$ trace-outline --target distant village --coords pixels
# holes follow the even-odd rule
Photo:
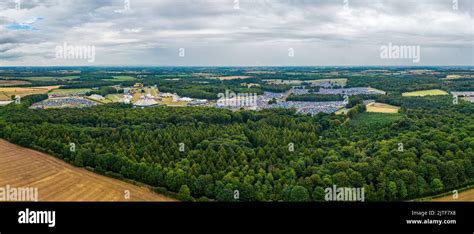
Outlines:
[[[170,93],[160,92],[157,86],[145,87],[142,83],[137,83],[132,87],[122,88],[118,86],[111,86],[117,90],[123,90],[122,93],[109,94],[105,96],[94,94],[87,96],[88,90],[81,89],[71,90],[56,90],[48,94],[49,98],[41,102],[33,104],[30,108],[35,109],[61,108],[70,107],[89,107],[102,104],[113,103],[118,103],[131,104],[136,107],[151,107],[160,105],[173,106],[191,106],[206,105],[209,100],[201,99],[197,99],[186,97],[181,97],[174,93]]]
[[[347,103],[343,101],[286,101],[291,94],[295,96],[308,94],[327,95],[338,95],[346,97],[354,95],[386,95],[385,91],[380,90],[369,87],[357,87],[345,88],[348,79],[324,79],[304,81],[296,80],[285,80],[274,79],[262,81],[266,84],[273,85],[279,85],[283,84],[292,86],[289,90],[283,93],[265,92],[261,95],[244,93],[242,94],[237,94],[230,91],[218,95],[218,100],[199,99],[187,97],[182,97],[175,93],[161,92],[157,86],[145,86],[141,83],[135,83],[132,87],[111,86],[116,92],[104,96],[94,93],[97,89],[55,89],[48,93],[48,99],[34,104],[29,108],[34,109],[42,109],[76,107],[90,107],[103,104],[116,103],[132,104],[136,108],[144,108],[158,106],[172,106],[176,107],[185,106],[202,106],[231,109],[235,111],[240,109],[255,110],[261,110],[269,108],[294,108],[299,113],[314,115],[321,112],[326,113],[331,113],[343,111]],[[461,97],[468,101],[474,102],[474,92],[452,92],[452,95]],[[243,83],[240,85],[248,87],[259,86],[261,84],[251,83]],[[317,91],[312,89],[317,87]]]

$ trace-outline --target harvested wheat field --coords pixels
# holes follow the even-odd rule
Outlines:
[[[474,201],[474,188],[472,188],[465,191],[459,192],[458,197],[459,198],[455,199],[454,200],[453,195],[449,195],[437,198],[435,198],[431,201]]]
[[[388,104],[382,103],[372,102],[374,103],[367,104],[366,109],[367,112],[386,113],[398,113],[400,107],[394,106]]]
[[[38,188],[38,201],[173,201],[175,200],[151,191],[150,189],[138,186],[122,181],[97,174],[84,169],[75,167],[64,162],[52,156],[36,151],[12,144],[0,138],[0,187],[10,186],[19,188],[23,187]]]
[[[27,87],[23,88],[17,87],[1,87],[0,90],[0,101],[6,101],[11,99],[11,96],[13,96],[17,95],[21,97],[34,94],[43,94],[47,93],[52,90],[55,89],[59,88],[61,86],[46,86],[42,87]]]

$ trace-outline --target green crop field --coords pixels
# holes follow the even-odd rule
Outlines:
[[[423,96],[440,95],[445,95],[449,94],[445,91],[437,89],[434,89],[430,90],[425,90],[410,92],[406,92],[401,95],[403,96]]]
[[[137,80],[137,78],[130,76],[113,76],[113,79],[103,79],[106,81],[130,81]]]
[[[355,117],[355,118],[350,121],[350,124],[355,126],[359,125],[376,124],[386,124],[399,120],[403,118],[403,115],[396,113],[383,113],[367,112],[363,112],[365,113],[361,113]]]
[[[110,102],[116,102],[120,101],[122,95],[118,94],[110,94],[105,96],[106,100],[105,101],[109,103]]]
[[[82,88],[84,89],[56,89],[51,91],[50,93],[52,94],[65,93],[63,94],[79,93],[83,93],[91,91],[93,89],[86,88]]]
[[[63,76],[65,77],[57,76],[33,76],[29,77],[0,77],[0,78],[10,80],[14,80],[21,79],[19,80],[37,81],[49,81],[68,80],[72,80],[80,78],[80,76]]]

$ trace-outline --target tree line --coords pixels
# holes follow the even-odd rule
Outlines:
[[[235,201],[235,191],[239,192],[239,201],[324,201],[324,189],[335,184],[339,187],[364,187],[366,192],[366,200],[373,201],[405,200],[444,192],[474,182],[474,133],[474,105],[464,102],[454,106],[449,97],[410,98],[399,97],[394,101],[401,105],[404,117],[400,120],[381,125],[368,125],[364,127],[341,125],[348,117],[344,115],[322,114],[311,116],[296,114],[294,110],[272,109],[258,112],[242,110],[234,112],[223,109],[196,107],[173,108],[165,107],[137,109],[125,104],[110,104],[81,109],[65,109],[31,110],[24,106],[11,105],[0,108],[0,136],[14,143],[46,152],[80,167],[90,167],[100,171],[113,173],[131,179],[179,193],[180,198],[188,200],[202,200]],[[359,106],[358,101],[354,101],[356,112],[364,111]],[[71,151],[70,143],[77,145],[75,151]],[[404,150],[398,150],[401,142]]]

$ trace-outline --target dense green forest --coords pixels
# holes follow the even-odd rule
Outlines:
[[[405,200],[440,193],[472,183],[474,178],[474,105],[462,101],[454,106],[450,97],[433,97],[417,98],[394,96],[379,96],[380,100],[402,107],[400,117],[393,121],[372,123],[342,124],[349,120],[346,115],[319,114],[314,117],[296,114],[294,110],[271,109],[258,112],[245,110],[234,112],[223,109],[196,107],[175,108],[165,107],[138,109],[127,105],[111,104],[82,109],[31,110],[26,107],[32,102],[44,99],[44,94],[25,98],[22,105],[11,104],[0,108],[0,137],[17,144],[46,152],[79,166],[91,167],[98,171],[109,172],[154,186],[164,187],[171,191],[184,193],[182,199],[193,199],[185,195],[189,189],[193,198],[200,200],[215,199],[221,201],[233,201],[234,190],[240,190],[240,201],[324,201],[324,188],[333,186],[365,187],[367,201]],[[70,142],[77,146],[74,152],[70,152]],[[399,150],[399,143],[403,143],[403,151]],[[364,110],[357,108],[357,113]]]

